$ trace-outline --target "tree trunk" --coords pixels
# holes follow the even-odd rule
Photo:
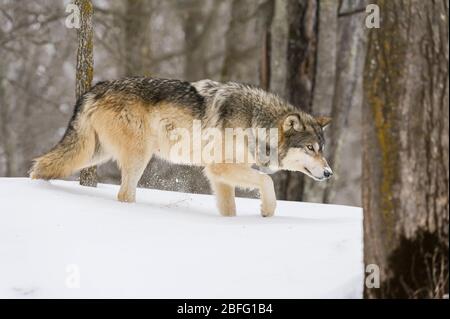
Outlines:
[[[83,94],[89,90],[91,86],[93,77],[93,28],[92,23],[93,11],[93,7],[90,0],[76,0],[75,3],[78,7],[80,11],[80,27],[77,34],[78,36],[77,64],[76,69],[76,99],[80,98]],[[82,170],[80,174],[80,184],[86,186],[97,187],[97,180],[96,167],[94,166]]]
[[[362,90],[361,86],[366,50],[366,29],[363,25],[365,16],[361,12],[349,15],[339,17],[338,42],[338,50],[336,64],[336,74],[334,95],[332,101],[332,109],[331,113],[332,123],[326,133],[327,140],[326,155],[329,164],[335,173],[332,179],[324,183],[325,188],[322,200],[325,204],[333,201],[341,175],[349,178],[354,177],[348,172],[340,173],[341,162],[340,162],[342,145],[347,139],[346,133],[351,125],[351,132],[356,134],[361,132],[356,129],[360,127],[359,123],[349,123],[350,113],[360,111],[362,102]],[[348,5],[341,9],[341,12],[349,12],[357,10],[366,6],[366,0],[358,0],[356,1],[344,1]],[[351,153],[353,159],[360,158],[361,154],[355,151]]]
[[[326,115],[330,115],[332,107],[335,86],[336,68],[337,60],[336,58],[338,42],[338,17],[337,15],[340,2],[335,0],[323,0],[319,2],[318,15],[318,31],[317,54],[317,60],[316,77],[314,89],[313,106],[315,114]],[[326,184],[331,181],[329,180],[323,184],[306,177],[304,186],[303,201],[316,202],[322,202]],[[325,147],[325,156],[328,149],[328,144]],[[325,133],[326,145],[329,140]]]
[[[187,0],[177,4],[181,13],[183,28],[185,35],[185,42],[186,58],[184,76],[187,81],[197,81],[206,77],[208,72],[206,60],[207,48],[203,37],[207,32],[205,28],[208,28],[212,20],[208,19],[202,9],[201,1],[197,0]]]
[[[274,2],[271,0],[267,0],[263,5],[264,7],[261,11],[260,20],[258,26],[261,35],[260,56],[258,71],[259,77],[259,86],[265,90],[269,90],[271,74],[270,73],[270,65],[271,61],[270,57],[271,45],[271,34],[270,30],[274,13]]]
[[[267,0],[233,0],[231,3],[229,24],[225,36],[224,60],[222,65],[221,76],[221,81],[229,81],[231,80],[240,82],[257,84],[259,82],[258,73],[258,64],[254,58],[260,48],[264,46],[261,41],[267,30],[267,22],[270,18],[271,8],[271,1]]]
[[[366,264],[377,264],[381,272],[380,289],[365,287],[365,297],[412,298],[439,298],[448,293],[448,225],[449,221],[448,202],[449,169],[448,164],[448,110],[449,106],[448,83],[448,1],[397,0],[393,1],[380,1],[381,28],[370,30],[364,78],[363,146],[364,258]]]
[[[338,19],[337,15],[339,2],[335,0],[323,0],[319,2],[318,31],[317,54],[317,65],[316,84],[314,90],[314,96],[313,100],[314,110],[321,114],[331,114],[332,102],[334,93],[336,66],[337,44],[340,44],[337,40],[338,26]]]
[[[281,0],[275,0],[274,13],[271,31],[271,69],[270,90],[285,98],[291,103],[307,112],[311,112],[314,86],[316,62],[317,22],[317,4],[316,0],[285,1]],[[280,172],[273,175],[278,199],[293,200],[302,200],[304,187],[304,176],[296,172]]]
[[[150,67],[151,58],[149,25],[150,21],[150,13],[152,2],[147,0],[127,0],[125,4],[124,27],[125,61],[124,60],[125,68],[124,72],[126,76],[137,76],[139,75],[150,76],[151,72]]]

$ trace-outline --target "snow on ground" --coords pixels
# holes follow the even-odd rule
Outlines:
[[[258,200],[237,198],[238,216],[233,218],[220,217],[215,207],[214,198],[209,195],[199,195],[144,189],[138,189],[137,203],[128,204],[115,201],[118,186],[101,184],[98,188],[81,187],[76,182],[58,181],[33,181],[22,178],[0,178],[0,298],[269,298],[362,298],[363,271],[362,254],[362,209],[354,207],[279,201],[275,218],[260,218]]]

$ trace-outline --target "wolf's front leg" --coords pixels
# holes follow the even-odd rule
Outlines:
[[[235,187],[228,185],[224,183],[218,182],[213,179],[211,181],[211,185],[216,196],[217,204],[219,211],[222,216],[236,216],[235,195]]]
[[[265,174],[262,174],[262,185],[260,189],[261,201],[262,201],[261,206],[261,215],[264,217],[269,217],[273,216],[276,208],[276,196],[273,181],[271,177]]]
[[[235,186],[253,188],[257,188],[260,192],[262,202],[261,207],[261,216],[266,217],[273,216],[276,206],[276,197],[273,182],[270,176],[259,172],[246,165],[230,164],[215,164],[207,167],[206,172],[210,180],[223,183],[228,185]]]

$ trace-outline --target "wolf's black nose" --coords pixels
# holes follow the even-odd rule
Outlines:
[[[333,174],[332,172],[328,170],[324,170],[324,177],[327,178],[331,177]]]

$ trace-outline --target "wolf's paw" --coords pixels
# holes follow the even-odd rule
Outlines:
[[[135,202],[135,196],[136,195],[123,192],[119,192],[117,197],[120,202],[132,203]]]
[[[222,203],[219,208],[219,211],[221,215],[227,217],[231,217],[236,216],[236,208],[234,202],[232,203]]]
[[[236,211],[234,210],[226,210],[228,211],[221,210],[220,213],[222,216],[227,217],[235,217],[236,215]]]
[[[274,214],[276,207],[276,200],[275,202],[265,203],[263,202],[261,205],[261,216],[264,217],[272,217]]]

